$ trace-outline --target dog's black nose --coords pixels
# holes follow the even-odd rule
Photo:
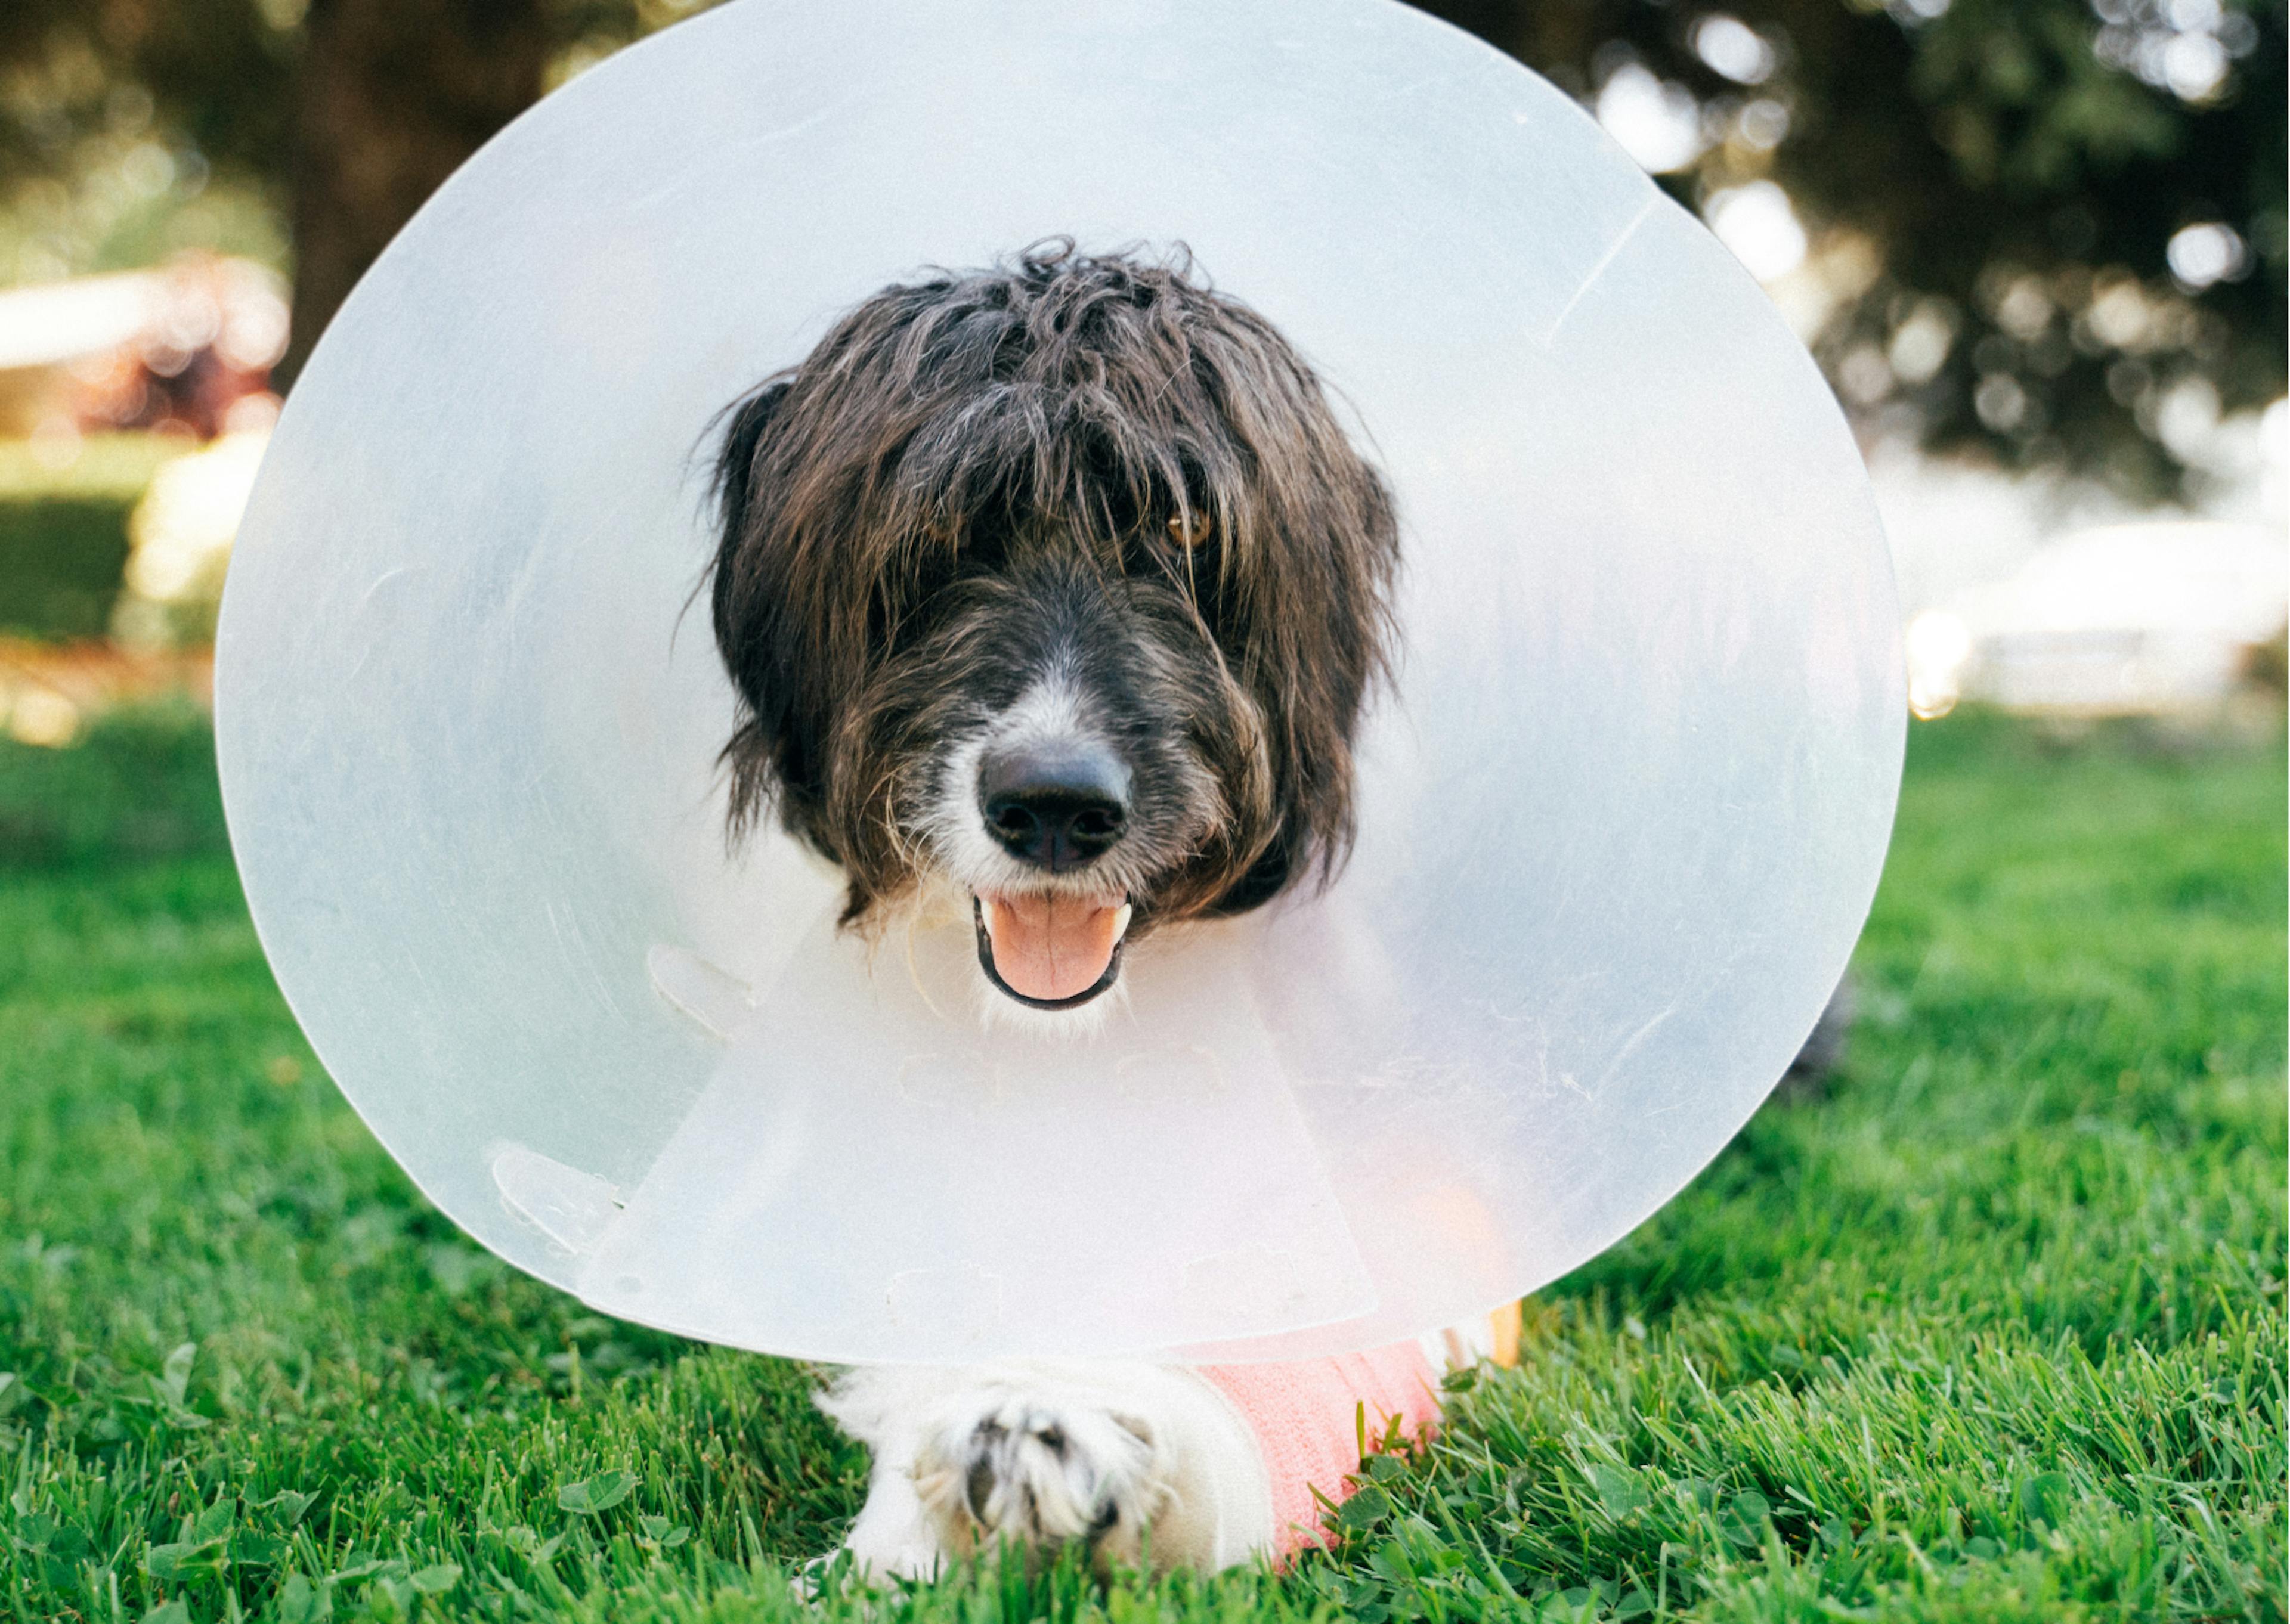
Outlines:
[[[1096,859],[1122,838],[1126,819],[1127,772],[1109,750],[1093,744],[990,752],[981,764],[980,801],[987,830],[1013,857],[1053,872],[1080,868]]]

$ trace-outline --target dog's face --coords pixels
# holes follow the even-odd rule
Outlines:
[[[770,803],[789,829],[844,868],[847,924],[865,924],[927,890],[949,890],[973,912],[982,972],[998,993],[1037,1008],[1075,1009],[1116,984],[1124,942],[1171,921],[1251,908],[1340,859],[1351,832],[1351,742],[1365,696],[1384,659],[1397,527],[1384,484],[1348,443],[1312,372],[1267,321],[1172,265],[1052,245],[996,269],[888,287],[851,311],[804,361],[733,407],[717,468],[723,530],[713,579],[714,629],[741,708],[727,749],[735,835]]]

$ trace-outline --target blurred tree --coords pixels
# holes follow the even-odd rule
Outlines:
[[[292,344],[280,371],[291,380],[326,323],[367,267],[425,199],[490,136],[540,96],[552,39],[544,0],[312,0],[302,29],[290,163],[294,272]]]
[[[289,130],[289,88],[303,6],[295,0],[9,0],[0,16],[0,177],[60,170],[68,160],[75,142],[124,122],[145,128],[156,106],[161,125],[172,139],[198,148],[210,162],[247,164],[257,169],[278,168]]]
[[[1419,0],[1584,98],[1628,141],[1675,195],[1719,223],[1728,206],[1773,207],[1777,185],[1811,237],[1793,311],[1845,401],[1869,427],[1905,430],[1937,445],[1977,444],[2011,462],[2102,474],[2128,494],[2153,499],[2201,483],[2206,444],[2220,413],[2278,398],[2285,384],[2285,34],[2279,0]]]
[[[432,190],[494,132],[543,93],[552,61],[576,48],[595,52],[600,10],[635,32],[638,6],[588,0],[6,0],[0,7],[0,187],[36,214],[60,185],[75,185],[106,227],[34,261],[75,270],[109,258],[119,211],[104,206],[165,164],[178,200],[204,189],[210,172],[248,183],[290,222],[294,266],[293,343],[278,376],[289,380],[357,276]],[[165,203],[166,183],[147,188],[155,206]]]
[[[1866,428],[1984,448],[2008,461],[2103,474],[2137,496],[2163,496],[2197,484],[2218,415],[2278,397],[2285,375],[2285,0],[1418,0],[1546,74],[1589,104],[1676,195],[1720,225],[1763,223],[1800,267],[1761,266]],[[709,0],[0,0],[0,203],[91,174],[90,149],[121,168],[157,141],[180,190],[212,171],[291,204],[298,262],[296,360],[356,274],[442,176],[527,100],[642,34],[688,14]]]
[[[276,253],[282,234],[271,218],[290,131],[290,84],[298,37],[284,14],[240,0],[0,0],[0,282],[44,279],[74,272],[146,263],[187,245]]]

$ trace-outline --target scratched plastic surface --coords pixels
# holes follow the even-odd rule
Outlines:
[[[1854,445],[1815,369],[1747,275],[1554,88],[1452,29],[1381,0],[1058,5],[977,0],[751,4],[684,23],[595,68],[510,126],[425,208],[355,292],[292,394],[240,536],[218,651],[218,726],[231,828],[263,944],[318,1053],[372,1128],[440,1207],[501,1256],[615,1314],[731,1344],[844,1361],[1110,1353],[1253,1358],[1362,1348],[1454,1320],[1541,1284],[1621,1236],[1695,1174],[1758,1106],[1813,1024],[1863,920],[1891,827],[1905,712],[1889,563]],[[1405,511],[1402,678],[1366,725],[1357,854],[1331,892],[1135,950],[1133,1012],[1095,1040],[1045,1046],[975,1020],[965,926],[863,947],[833,932],[834,877],[774,833],[727,857],[715,761],[732,709],[694,589],[709,551],[697,474],[714,413],[873,289],[927,265],[973,266],[1053,232],[1097,246],[1183,240],[1210,276],[1277,322],[1350,404]]]

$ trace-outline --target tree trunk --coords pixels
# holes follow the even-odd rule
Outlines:
[[[352,285],[429,194],[490,136],[540,95],[548,43],[543,0],[313,0],[298,81],[292,211],[295,264],[291,347],[276,373],[278,388],[289,384]]]

